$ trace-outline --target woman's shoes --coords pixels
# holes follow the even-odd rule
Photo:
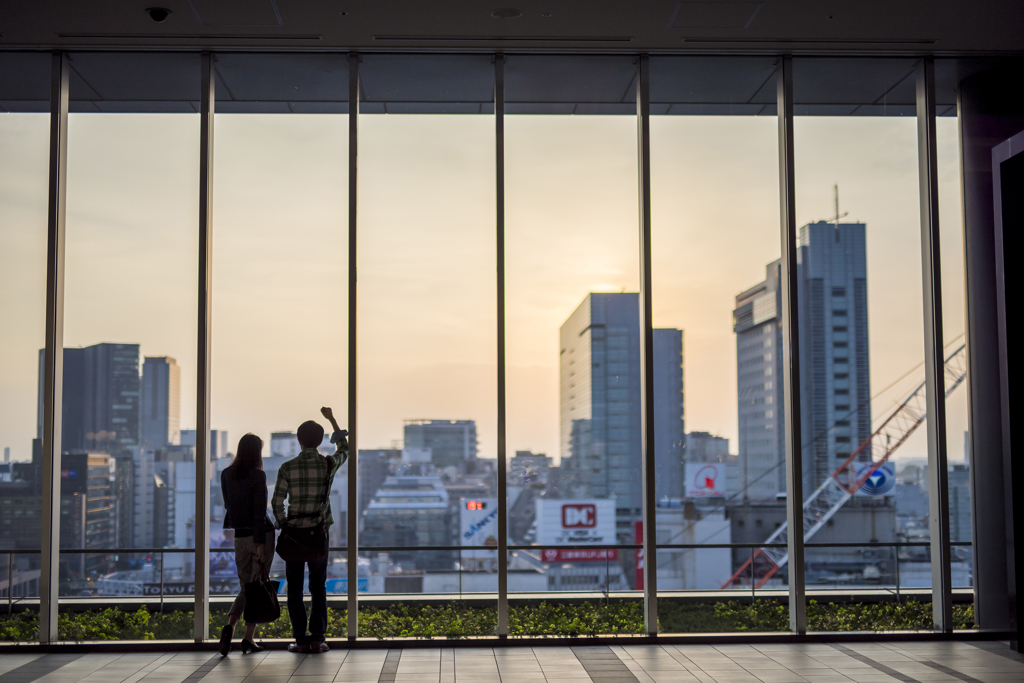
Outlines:
[[[264,649],[263,647],[248,639],[243,639],[241,642],[241,648],[243,655],[247,654],[251,652],[256,653],[263,651]]]
[[[222,629],[219,644],[220,644],[219,651],[222,656],[226,656],[229,654],[231,647],[231,641],[233,634],[233,628],[230,624],[224,626]]]

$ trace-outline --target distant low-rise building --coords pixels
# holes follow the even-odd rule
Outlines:
[[[453,526],[449,506],[449,495],[440,477],[436,476],[392,476],[387,478],[363,514],[362,525],[362,536],[367,547],[378,546],[409,547],[410,551],[388,551],[392,561],[404,569],[443,570],[451,569],[457,560],[456,553],[445,551],[412,551],[418,546],[443,546],[452,545]]]

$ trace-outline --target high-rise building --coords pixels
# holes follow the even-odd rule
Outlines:
[[[359,515],[363,514],[389,475],[392,463],[400,462],[402,454],[401,449],[360,449],[358,453],[358,475],[359,483],[358,494]]]
[[[293,458],[297,456],[302,449],[298,442],[296,433],[292,432],[271,432],[270,451],[271,457],[278,457]]]
[[[951,467],[948,473],[948,500],[950,516],[950,541],[955,542],[970,542],[972,538],[972,523],[970,497],[969,468],[965,465],[956,464]]]
[[[83,348],[65,348],[63,362],[61,451],[83,450],[111,452],[139,444],[140,434],[140,404],[139,345],[102,343]],[[42,437],[45,350],[39,350],[37,437]]]
[[[821,221],[803,226],[799,232],[798,276],[799,280],[801,368],[801,414],[805,492],[812,493],[871,433],[866,252],[866,225],[861,223],[835,224]],[[870,462],[871,451],[864,451],[859,459]]]
[[[224,430],[210,430],[210,457],[212,461],[222,457],[226,457],[231,451],[228,439],[228,432]],[[181,430],[180,435],[180,446],[196,446],[196,430]]]
[[[766,280],[737,295],[733,323],[737,341],[738,441],[740,484],[744,499],[773,500],[778,492],[785,492],[782,365],[782,335],[780,305],[780,260],[766,266]]]
[[[142,445],[152,448],[162,448],[167,445],[180,443],[180,368],[173,357],[146,357],[143,364],[142,381]]]
[[[112,487],[115,509],[114,548],[128,548],[133,546],[135,527],[135,491],[133,449],[126,449],[113,456],[112,461],[113,476]]]
[[[558,482],[559,496],[578,498],[616,498],[618,537],[632,543],[632,521],[640,518],[642,503],[640,397],[641,381],[638,293],[590,293],[560,328],[560,423],[561,461]],[[678,497],[682,495],[682,463],[684,447],[682,359],[682,333],[679,329],[654,330],[654,421],[659,485],[656,491],[658,496]]]
[[[419,419],[404,421],[404,446],[408,449],[431,449],[431,463],[436,467],[460,466],[477,458],[478,447],[476,426],[474,420],[428,420]]]
[[[797,276],[800,330],[801,412],[804,492],[813,492],[871,433],[865,224],[816,222],[799,228]],[[779,260],[767,265],[767,279],[737,296],[733,327],[737,337],[737,368],[739,423],[739,451],[742,482],[748,499],[768,499],[785,490],[781,314]],[[865,450],[861,459],[868,461],[872,455]]]
[[[653,344],[654,378],[653,386],[654,400],[654,433],[656,482],[655,491],[657,500],[680,498],[684,491],[684,465],[686,442],[684,410],[683,331],[678,329],[653,329]]]
[[[692,463],[724,463],[729,461],[729,439],[706,432],[688,432],[686,436],[686,461]]]
[[[549,470],[551,466],[551,458],[542,453],[538,454],[528,450],[518,450],[509,461],[509,469],[507,482],[509,486],[542,488],[547,484]]]
[[[63,454],[61,459],[60,484],[61,495],[60,538],[60,548],[87,549],[108,549],[114,547],[116,526],[116,511],[110,454],[96,452],[73,452]],[[110,554],[104,554],[70,556],[62,561],[72,572],[72,580],[83,579],[110,570]]]

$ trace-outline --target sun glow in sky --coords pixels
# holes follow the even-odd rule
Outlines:
[[[496,336],[494,122],[491,116],[364,115],[360,120],[359,193],[359,446],[388,447],[401,439],[404,418],[476,419],[482,457],[496,456]],[[234,443],[244,433],[292,430],[326,403],[347,414],[347,116],[220,114],[216,115],[213,273],[213,428],[226,429]],[[506,123],[506,299],[509,451],[528,449],[558,457],[558,328],[589,291],[638,291],[636,120],[628,116],[507,116]],[[65,346],[113,342],[141,343],[143,356],[173,355],[182,369],[182,428],[195,424],[196,313],[199,116],[182,114],[71,114],[69,132]],[[780,255],[777,138],[775,117],[652,117],[654,325],[684,329],[686,428],[727,436],[737,452],[736,354],[731,315],[736,294],[764,279],[765,265]],[[795,120],[798,225],[832,217],[834,185],[839,184],[841,211],[867,224],[872,393],[878,392],[924,360],[915,118],[807,117]],[[0,128],[0,447],[10,446],[13,460],[29,459],[36,424],[37,354],[43,344],[48,116],[4,113]],[[940,196],[946,341],[964,332],[956,119],[939,119]],[[963,387],[949,400],[949,460],[959,463],[967,401]],[[875,423],[924,377],[920,368],[873,403]],[[923,431],[902,447],[901,457],[926,455]]]

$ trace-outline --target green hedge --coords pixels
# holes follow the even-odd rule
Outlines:
[[[496,607],[472,607],[455,601],[436,605],[395,603],[384,607],[362,606],[358,614],[361,637],[389,638],[406,637],[454,639],[495,634],[497,619]],[[510,606],[508,618],[510,635],[567,637],[643,633],[642,605],[637,601],[594,601],[576,604],[542,603],[538,605]],[[690,604],[659,600],[659,630],[663,633],[710,633],[788,630],[788,605],[774,600],[761,600],[749,605],[735,601],[703,604]],[[151,613],[142,608],[131,613],[113,607],[102,611],[59,614],[58,637],[64,641],[191,639],[194,615],[189,611]],[[931,628],[931,604],[916,602],[865,604],[821,604],[813,600],[808,603],[808,628],[812,631],[868,631],[923,630]],[[38,619],[36,613],[26,612],[0,618],[0,641],[29,642],[38,640]],[[286,608],[278,621],[261,626],[258,632],[261,638],[291,638],[291,628]],[[347,631],[346,610],[328,610],[327,637],[344,637]],[[958,629],[974,628],[973,605],[954,606],[954,627]],[[226,621],[226,612],[210,614],[210,633],[215,636]]]

